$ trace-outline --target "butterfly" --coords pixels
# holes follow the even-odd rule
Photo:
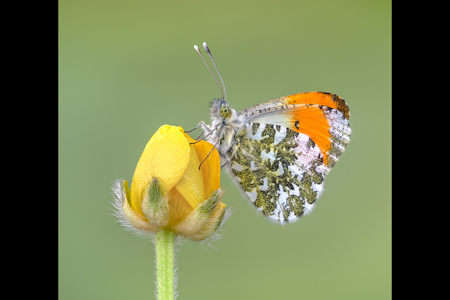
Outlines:
[[[223,96],[213,101],[210,106],[211,126],[201,121],[198,126],[203,129],[204,139],[213,144],[220,154],[222,167],[226,170],[248,200],[264,215],[281,224],[293,222],[302,216],[310,213],[323,191],[325,177],[341,156],[350,140],[351,130],[349,123],[350,112],[347,103],[339,96],[325,92],[308,92],[282,97],[238,111],[230,107],[226,99],[225,86],[207,44],[203,42],[203,47],[209,55],[222,82],[223,90],[206,63],[198,47],[194,47],[215,79]]]

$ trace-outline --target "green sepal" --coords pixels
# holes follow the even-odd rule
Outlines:
[[[151,225],[162,228],[167,225],[168,221],[168,217],[169,209],[168,200],[165,196],[158,179],[155,176],[150,183],[146,191],[146,194],[142,202],[142,210],[147,219]]]
[[[220,200],[222,196],[222,192],[219,190],[215,190],[217,191],[213,191],[211,195],[198,209],[198,213],[203,214],[209,214],[213,212],[216,206]]]

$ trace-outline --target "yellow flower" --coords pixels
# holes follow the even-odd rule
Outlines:
[[[126,180],[117,182],[114,191],[116,199],[115,206],[119,210],[116,214],[122,221],[127,228],[135,228],[141,231],[155,233],[161,230],[170,230],[181,236],[194,240],[202,240],[210,236],[218,229],[224,219],[225,205],[221,201],[223,193],[220,187],[220,159],[216,148],[210,153],[213,145],[204,141],[197,142],[188,136],[181,127],[162,125],[147,144],[136,167],[130,190]]]

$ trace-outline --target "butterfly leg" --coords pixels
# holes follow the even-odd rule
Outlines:
[[[212,131],[213,131],[212,127],[206,124],[202,121],[198,124],[202,127],[202,128],[206,135],[205,137],[209,135],[211,132]]]
[[[203,130],[200,135],[196,138],[196,142],[193,143],[195,143],[199,142],[201,140],[205,139],[213,130],[206,124],[202,121],[200,121],[198,125],[194,128],[192,130],[186,131],[184,132],[187,133],[191,132],[195,130],[200,126],[201,126]],[[209,131],[207,135],[204,136],[206,137],[201,138],[202,136],[206,131]]]
[[[197,139],[196,142],[191,143],[189,144],[194,144],[200,142],[202,140],[203,140],[216,130],[217,129],[215,129],[211,131],[200,140],[201,139],[199,139],[201,135],[203,135],[204,130],[202,133]]]
[[[206,131],[203,130],[200,135],[196,138],[196,140],[200,140],[200,139],[204,133]]]
[[[202,121],[200,121],[200,122],[196,127],[191,130],[187,131],[184,132],[187,133],[191,132],[195,130],[200,126],[203,128],[205,127],[203,126],[208,126]]]
[[[226,155],[220,155],[221,159],[221,162],[225,160],[225,164],[224,162],[221,166],[221,169],[231,162],[230,158]]]
[[[200,168],[204,161],[206,161],[206,160],[210,155],[214,149],[215,149],[218,142],[212,147],[211,151],[207,154],[207,155],[203,161],[201,162],[199,166],[199,171],[200,169]]]
[[[221,167],[221,169],[229,163],[230,162],[227,158],[227,160]]]

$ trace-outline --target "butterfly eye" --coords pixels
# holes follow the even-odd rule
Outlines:
[[[230,116],[231,112],[230,108],[228,106],[224,105],[223,104],[220,108],[220,113],[221,117],[226,118]]]

